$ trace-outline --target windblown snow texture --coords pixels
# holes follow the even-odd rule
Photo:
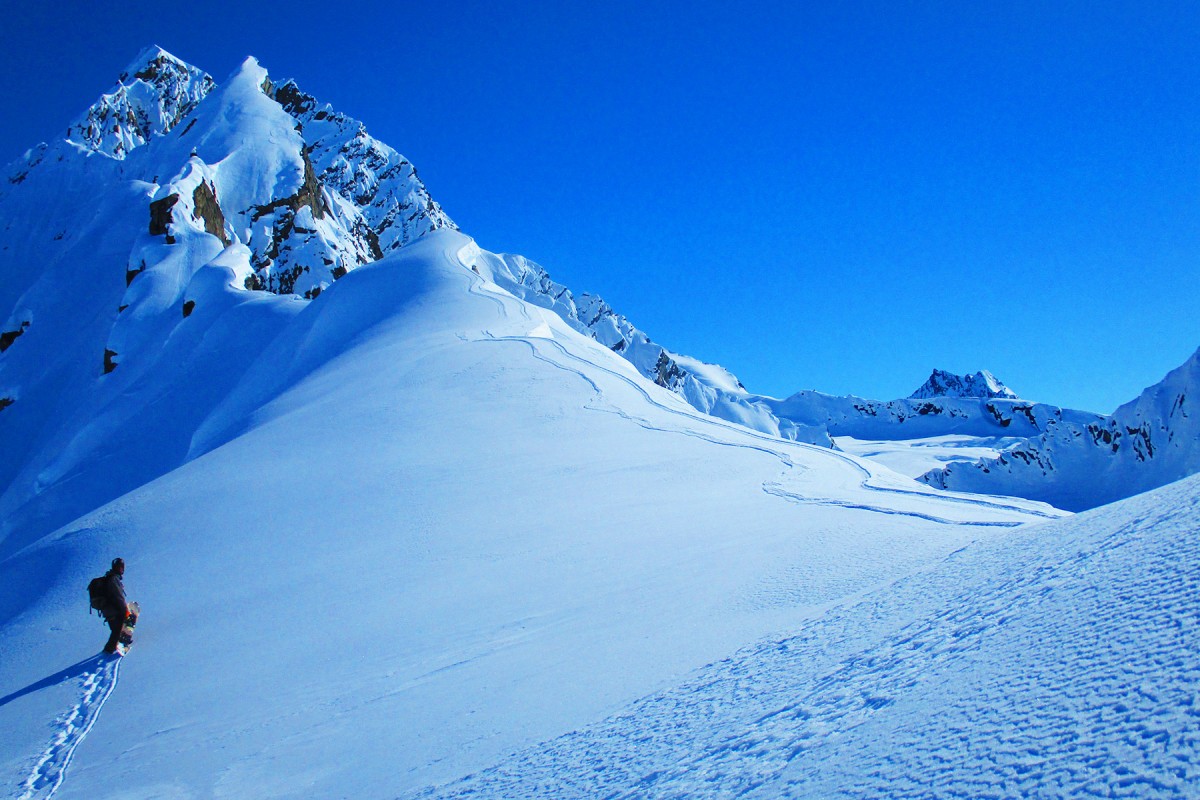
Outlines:
[[[757,798],[1094,797],[1180,798],[1194,796],[1200,787],[1196,761],[1200,730],[1195,688],[1200,672],[1189,643],[1200,618],[1200,542],[1192,533],[1200,523],[1200,479],[1194,478],[1121,504],[956,551],[934,568],[915,573],[882,590],[828,612],[795,635],[768,640],[699,670],[677,685],[644,698],[599,722],[523,751],[459,782],[418,794],[423,798],[753,797]]]

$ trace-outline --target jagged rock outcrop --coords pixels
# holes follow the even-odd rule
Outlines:
[[[193,217],[203,222],[205,232],[217,237],[227,246],[231,243],[226,231],[226,222],[215,193],[213,186],[208,182],[202,180],[193,191]]]
[[[1018,395],[998,380],[987,370],[979,371],[973,374],[959,375],[938,369],[934,369],[929,379],[909,396],[913,399],[951,398],[990,398],[1017,399]]]
[[[1104,420],[1102,415],[1027,401],[985,396],[941,396],[930,398],[908,398],[886,401],[871,400],[852,396],[836,396],[805,390],[782,400],[762,398],[776,415],[800,424],[825,426],[831,434],[876,440],[897,440],[956,434],[983,436],[1037,436],[1055,424],[1067,421],[1086,425]]]
[[[411,163],[393,149],[370,136],[362,123],[318,101],[290,80],[269,88],[268,94],[298,121],[300,133],[308,144],[308,155],[322,185],[358,209],[372,240],[368,245],[379,257],[433,230],[457,227],[428,192]]]
[[[0,332],[0,354],[6,350],[29,328],[31,324],[29,320],[23,320],[15,329]]]
[[[212,77],[156,47],[146,49],[119,77],[117,85],[102,97],[68,128],[66,141],[117,159],[124,159],[129,152],[154,138],[173,129],[215,86]]]

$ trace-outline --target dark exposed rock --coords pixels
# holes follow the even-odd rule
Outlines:
[[[322,195],[320,182],[316,178],[307,150],[301,150],[304,167],[304,176],[302,185],[295,195],[284,198],[278,199],[264,205],[254,206],[250,220],[255,221],[283,207],[297,212],[302,206],[307,206],[311,209],[315,219],[323,219],[329,210]]]
[[[17,329],[9,331],[0,332],[0,353],[6,350],[29,328],[30,322],[26,320],[21,323]]]
[[[0,396],[0,411],[7,407],[13,405],[15,402],[14,398],[7,396]]]
[[[169,226],[173,219],[172,209],[179,200],[179,194],[172,194],[158,200],[151,202],[149,208],[150,212],[149,233],[153,235],[166,235],[168,243],[174,243],[174,237],[170,236]]]
[[[118,364],[116,360],[118,355],[116,352],[106,348],[104,352],[104,374],[108,374],[115,370]]]
[[[672,389],[680,383],[686,375],[664,350],[660,355],[655,367],[655,383],[665,388]]]
[[[125,310],[130,306],[127,304],[123,304],[118,307],[118,314],[122,313]]]
[[[126,283],[127,287],[131,284],[138,274],[145,270],[146,266],[145,262],[143,260],[136,269],[131,269],[127,267],[126,274]]]
[[[299,90],[298,86],[293,81],[288,81],[273,91],[267,93],[289,113],[295,116],[307,113],[316,105],[315,98]],[[315,118],[324,119],[323,113]]]
[[[188,300],[183,304],[182,311],[183,317],[186,318],[190,316],[193,311],[195,307],[195,300]]]
[[[348,274],[348,270],[343,266],[338,265],[331,270],[331,274],[334,279],[337,280],[343,277]]]
[[[206,232],[219,238],[227,248],[230,243],[225,231],[225,219],[215,194],[214,188],[206,181],[201,181],[193,193],[194,208],[193,217],[203,221]]]

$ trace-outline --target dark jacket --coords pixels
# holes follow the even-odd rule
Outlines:
[[[122,576],[111,569],[104,577],[105,600],[102,612],[107,620],[124,620],[128,608]]]

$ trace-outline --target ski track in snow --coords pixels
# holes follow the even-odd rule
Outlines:
[[[470,341],[489,342],[512,342],[527,345],[536,359],[576,376],[588,383],[597,396],[585,406],[592,410],[614,414],[647,430],[688,436],[721,446],[755,450],[778,458],[785,466],[785,474],[795,468],[795,463],[788,454],[772,447],[723,440],[687,427],[666,428],[631,414],[606,402],[603,390],[584,371],[558,362],[541,352],[533,340],[519,336],[498,336],[485,331],[485,338]],[[927,492],[874,485],[871,481],[874,476],[865,466],[839,452],[799,442],[791,442],[791,446],[812,450],[835,458],[853,469],[860,478],[858,487],[866,491],[921,498],[1019,513],[1046,518],[1056,518],[1042,511],[983,499],[939,495]],[[828,498],[810,497],[786,490],[777,481],[763,484],[763,492],[800,504],[836,506],[886,514],[908,516],[943,524],[959,524],[989,527],[1017,527],[1025,523],[1018,521],[957,520],[927,513]],[[575,355],[556,340],[538,337],[537,344],[546,343],[564,357],[602,371],[618,379],[639,393],[646,402],[659,409],[689,421],[696,421],[692,413],[663,404],[635,380],[614,370]],[[496,304],[504,317],[510,316],[503,297],[482,288],[483,278],[475,278],[470,281],[468,291],[476,296],[485,297]],[[775,444],[777,440],[748,429],[738,427],[712,416],[704,421],[737,434]],[[533,324],[521,301],[517,301],[517,307],[526,322]]]
[[[1195,797],[1200,775],[1194,756],[1200,746],[1200,665],[1183,642],[1197,634],[1200,537],[1160,534],[1177,512],[1148,510],[1103,535],[1088,537],[1090,521],[1069,519],[1059,545],[1014,558],[1010,547],[966,548],[887,587],[832,609],[792,637],[758,644],[700,670],[683,684],[640,700],[612,717],[517,753],[485,771],[415,794],[421,798],[768,798]],[[963,588],[963,572],[975,579]]]
[[[117,685],[121,658],[109,659],[99,656],[94,668],[84,672],[80,678],[80,694],[78,702],[54,722],[55,735],[20,788],[21,794],[14,796],[19,800],[50,800],[61,786],[76,750],[90,732],[107,700]]]
[[[785,474],[796,466],[788,454],[775,448],[780,440],[714,417],[704,418],[706,423],[729,430],[740,437],[758,439],[772,446],[758,446],[719,439],[690,428],[664,428],[605,403],[603,390],[582,371],[548,358],[531,339],[520,336],[497,336],[485,331],[485,338],[476,341],[521,343],[529,347],[534,357],[558,369],[574,374],[589,384],[598,396],[586,406],[593,410],[615,414],[648,430],[690,436],[721,446],[757,450],[779,459],[785,465]],[[843,453],[801,442],[789,442],[791,446],[833,456],[860,475],[859,488],[868,491],[1011,512],[1048,519],[1056,519],[1063,515],[994,500],[880,485],[872,482],[876,477],[869,468]],[[1026,523],[1018,521],[986,521],[958,520],[920,512],[826,498],[809,497],[783,489],[779,483],[764,483],[763,491],[798,504],[831,505],[880,513],[907,516],[944,524],[959,524],[990,527],[1017,527]],[[546,343],[567,358],[603,372],[620,380],[640,394],[645,401],[658,409],[692,422],[697,420],[694,413],[665,405],[631,377],[572,353],[556,340],[537,336],[537,343]],[[501,295],[488,289],[483,278],[472,271],[468,278],[468,293],[486,298],[497,305],[503,318],[510,318],[507,293]],[[526,302],[513,297],[517,308],[526,323],[534,324],[525,308]],[[469,270],[460,258],[456,257],[457,264]]]

